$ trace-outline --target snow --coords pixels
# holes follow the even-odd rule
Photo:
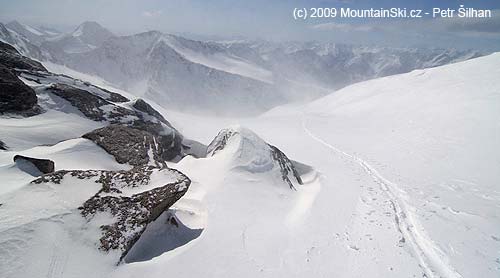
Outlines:
[[[166,264],[177,277],[207,276],[276,277],[333,276],[338,277],[406,277],[410,276],[445,277],[496,277],[498,273],[499,190],[497,185],[500,179],[497,169],[500,164],[500,136],[499,53],[489,56],[438,68],[421,70],[352,85],[305,107],[291,106],[276,109],[259,118],[238,120],[243,125],[249,127],[265,139],[270,140],[295,159],[315,167],[318,185],[303,190],[291,203],[302,204],[295,210],[284,205],[290,196],[279,194],[273,198],[268,186],[263,192],[260,186],[267,183],[252,175],[230,172],[222,177],[214,177],[213,173],[220,171],[213,161],[204,164],[202,160],[186,159],[175,165],[195,181],[186,198],[199,199],[208,206],[207,226],[202,237],[186,251],[163,262],[160,255],[155,262],[128,265],[117,273],[130,277],[143,271],[150,271],[152,277],[160,276],[154,265]],[[201,118],[171,112],[170,119],[182,128],[185,135],[205,142],[218,130],[237,120]],[[195,269],[186,267],[194,263],[202,266]],[[203,127],[191,124],[203,121]],[[298,217],[300,224],[290,225]]]
[[[73,151],[77,150],[83,158],[75,162],[74,167],[87,167],[84,163],[100,163],[89,167],[119,168],[105,153],[100,153],[83,139],[72,139],[68,134],[73,127],[82,131],[92,126],[75,113],[63,114],[62,108],[26,119],[0,118],[1,139],[15,150],[0,153],[0,174],[8,179],[10,190],[0,193],[0,238],[0,260],[0,268],[7,277],[30,277],[39,274],[50,277],[86,277],[90,268],[96,277],[202,277],[497,277],[499,269],[500,232],[500,124],[500,53],[463,62],[354,84],[309,104],[278,107],[259,117],[247,118],[220,118],[192,115],[166,110],[153,103],[154,108],[159,111],[188,138],[208,144],[225,127],[242,132],[244,136],[232,137],[225,149],[205,158],[186,157],[167,166],[180,170],[193,181],[185,196],[147,228],[126,263],[115,267],[116,254],[104,255],[88,244],[96,237],[97,227],[86,227],[84,221],[66,214],[95,192],[97,184],[69,181],[64,184],[36,186],[20,184],[31,176],[14,168],[11,159],[13,152],[51,157],[71,163]],[[295,192],[268,171],[255,171],[267,168],[264,142],[270,142],[296,161],[304,182]],[[182,224],[181,231],[165,224],[171,212]],[[152,178],[155,183],[172,180],[172,175],[158,172]],[[51,141],[53,146],[37,146]],[[240,171],[238,165],[253,171]]]
[[[23,24],[22,26],[27,30],[32,33],[38,36],[43,36],[44,34],[32,27],[28,25]]]
[[[160,41],[164,42],[174,49],[174,50],[182,55],[187,59],[195,63],[201,64],[211,68],[213,68],[230,73],[236,74],[272,84],[273,82],[273,76],[272,72],[264,68],[258,66],[237,56],[222,52],[206,53],[199,49],[191,49],[183,45],[181,41],[172,36],[163,36]],[[202,43],[199,44],[203,47]]]

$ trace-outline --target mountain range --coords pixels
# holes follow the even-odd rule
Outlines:
[[[315,99],[353,83],[370,79],[453,63],[484,55],[477,51],[462,51],[451,49],[428,49],[375,47],[313,42],[292,42],[282,43],[253,40],[223,41],[198,41],[154,31],[119,37],[95,22],[84,22],[71,32],[65,34],[48,28],[35,28],[15,21],[4,25],[0,23],[0,40],[9,43],[24,55],[42,61],[63,65],[77,71],[103,78],[108,82],[142,97],[153,100],[166,108],[196,112],[206,112],[218,114],[237,114],[244,115],[260,113],[281,104]]]

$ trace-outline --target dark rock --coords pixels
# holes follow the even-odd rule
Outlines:
[[[44,66],[40,63],[36,61],[26,57],[20,54],[15,48],[8,44],[4,43],[0,41],[0,64],[1,64],[10,69],[18,69],[36,71],[40,71],[47,72]]]
[[[135,101],[132,109],[119,106],[89,91],[56,82],[46,89],[57,96],[66,100],[80,111],[86,117],[95,121],[106,121],[111,125],[106,127],[95,130],[84,135],[82,137],[93,141],[113,156],[120,163],[128,163],[132,165],[143,165],[151,162],[158,166],[164,165],[165,161],[177,160],[187,154],[198,154],[205,146],[192,140],[184,144],[184,137],[158,112],[142,100]],[[149,157],[150,153],[154,157]]]
[[[122,117],[130,116],[134,116],[133,111],[124,108],[113,104],[100,97],[93,94],[88,91],[64,84],[58,83],[50,86],[47,90],[56,95],[66,100],[83,113],[88,118],[95,121],[102,121],[107,120],[111,122],[120,122]],[[102,107],[108,105],[108,110]]]
[[[135,166],[153,163],[159,167],[165,165],[165,161],[171,160],[180,154],[180,144],[176,142],[175,135],[167,136],[157,136],[147,131],[127,126],[117,125],[110,125],[93,131],[82,136],[84,138],[91,140],[104,149],[105,151],[114,156],[118,163],[128,163]]]
[[[272,145],[268,144],[268,145],[271,149],[271,154],[273,158],[279,165],[282,178],[289,186],[291,189],[295,189],[291,180],[290,179],[290,173],[294,177],[299,184],[303,184],[302,180],[295,166],[287,156],[280,150],[276,147]]]
[[[0,52],[5,52],[7,54],[15,55],[19,54],[17,50],[11,45],[0,41]]]
[[[218,134],[212,141],[209,145],[207,149],[207,155],[213,156],[215,154],[220,151],[224,149],[228,143],[229,139],[233,137],[235,135],[240,133],[236,130],[232,129],[223,129],[225,130],[221,130]]]
[[[103,251],[118,250],[122,252],[121,260],[139,238],[149,223],[153,221],[178,200],[186,193],[191,182],[188,177],[176,170],[165,168],[158,168],[151,166],[136,167],[129,171],[99,171],[93,170],[59,171],[49,175],[45,175],[32,182],[33,184],[50,183],[60,184],[68,176],[100,183],[103,187],[95,195],[85,202],[79,209],[82,215],[91,223],[99,214],[112,215],[113,223],[100,226],[102,233],[99,239],[99,249]],[[152,189],[140,192],[140,187],[146,187],[151,188],[151,175],[156,172],[158,176],[164,174],[163,180],[172,180],[164,184],[160,184]],[[132,187],[135,194],[126,193]]]
[[[98,121],[102,121],[106,119],[103,114],[105,113],[99,108],[110,103],[101,98],[92,94],[87,91],[63,84],[54,84],[48,89],[52,93],[66,100],[81,111],[86,117],[92,120]]]
[[[134,108],[147,114],[157,119],[166,124],[170,127],[172,127],[170,123],[157,111],[150,105],[148,103],[141,99],[137,99],[133,105]]]
[[[3,150],[7,150],[7,148],[8,148],[4,142],[0,140],[0,149]]]
[[[18,112],[33,109],[37,102],[37,97],[35,91],[30,87],[24,84],[11,70],[0,64],[0,113],[11,112]]]
[[[119,103],[131,101],[129,99],[123,96],[122,95],[108,90],[94,85],[89,85],[96,88],[109,94],[109,97],[105,99],[111,102]]]
[[[22,162],[28,162],[35,166],[41,173],[46,174],[54,172],[55,167],[55,163],[52,161],[48,159],[41,159],[23,156],[21,155],[15,155],[13,159],[16,164]]]
[[[183,136],[167,121],[147,103],[140,101],[138,107],[144,111],[137,109],[138,111],[125,108],[114,104],[88,91],[63,84],[54,84],[46,90],[68,101],[79,110],[88,118],[95,121],[107,121],[112,125],[95,130],[84,135],[82,137],[93,141],[113,156],[120,163],[128,163],[132,165],[142,165],[151,162],[159,166],[166,162],[183,156]],[[149,158],[150,150],[153,157]]]

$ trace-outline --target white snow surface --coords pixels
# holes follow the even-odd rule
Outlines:
[[[207,47],[207,45],[200,42],[191,41],[169,35],[165,35],[160,38],[160,41],[164,42],[187,59],[195,63],[201,64],[208,67],[234,74],[236,74],[272,84],[273,82],[273,76],[272,72],[249,61],[226,52],[220,51],[207,51],[201,47]],[[183,45],[183,43],[188,43],[188,46]]]
[[[0,168],[1,174],[14,190],[0,195],[0,219],[0,271],[7,277],[166,277],[381,277],[497,277],[500,270],[500,93],[500,52],[488,56],[454,64],[354,84],[305,106],[291,105],[276,108],[262,116],[253,118],[215,118],[195,116],[156,108],[187,137],[206,143],[210,142],[222,128],[236,124],[249,128],[265,141],[277,146],[290,158],[313,167],[301,169],[304,184],[293,191],[271,176],[233,170],[234,153],[231,148],[213,156],[199,159],[189,156],[170,166],[184,172],[192,181],[188,193],[171,208],[188,229],[204,229],[199,236],[183,245],[146,260],[115,266],[116,254],[104,255],[84,240],[96,236],[96,227],[77,229],[75,234],[64,232],[66,227],[85,227],[82,219],[61,217],[68,207],[84,201],[95,188],[75,183],[60,185],[61,193],[49,194],[54,188],[17,185],[25,178],[6,176],[13,168]],[[32,119],[2,119],[0,139],[21,151],[32,152],[35,142],[54,141],[43,130],[48,127]],[[155,222],[145,239],[161,240],[162,222]],[[31,131],[43,135],[23,142],[24,126],[38,126]],[[69,140],[61,146],[86,145],[83,141]],[[38,152],[58,153],[59,144]],[[11,152],[0,152],[2,161],[10,160]],[[48,114],[44,121],[57,120],[56,115]],[[248,153],[250,159],[258,154]]]

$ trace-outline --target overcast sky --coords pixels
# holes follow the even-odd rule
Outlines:
[[[171,33],[187,33],[207,36],[260,38],[271,40],[316,40],[346,43],[394,46],[418,46],[468,48],[500,51],[500,0],[494,0],[432,0],[397,1],[390,0],[252,0],[85,0],[0,0],[0,21],[5,23],[12,20],[36,26],[41,24],[69,31],[83,21],[91,20],[98,22],[117,34],[128,34],[150,30],[158,30]],[[423,9],[430,12],[434,7],[458,9],[460,4],[470,7],[493,10],[493,17],[486,19],[433,19],[429,18],[417,19],[388,19],[382,20],[352,19],[294,20],[292,14],[294,8],[326,7],[377,8],[389,8],[393,7]]]

